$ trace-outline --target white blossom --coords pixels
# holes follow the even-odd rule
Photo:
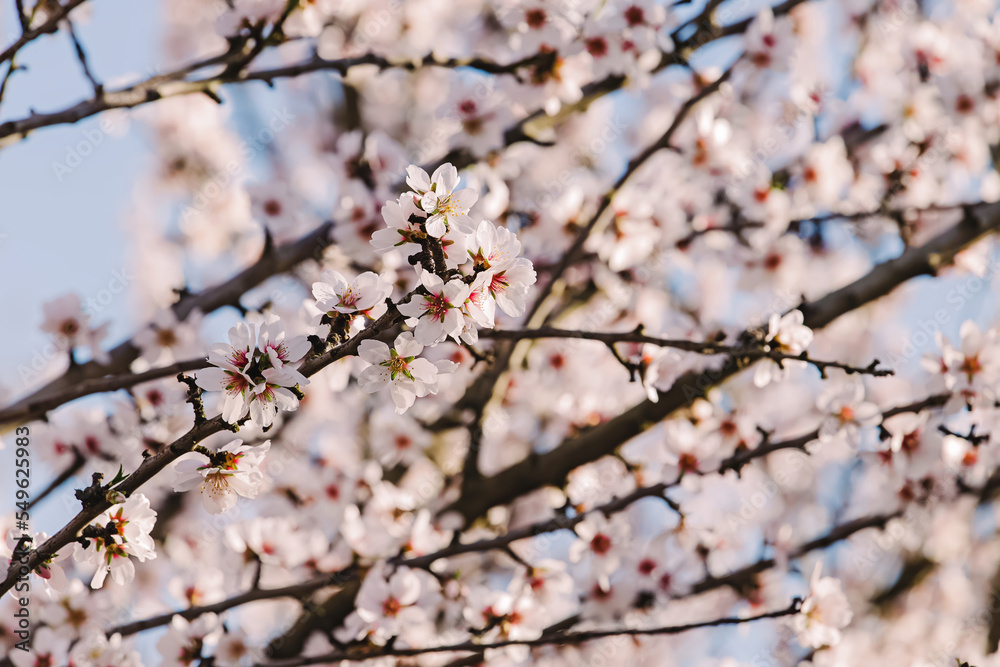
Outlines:
[[[470,287],[460,280],[455,279],[445,282],[441,277],[424,270],[421,274],[421,284],[427,293],[414,295],[409,302],[399,305],[399,311],[410,319],[414,326],[414,337],[422,346],[431,346],[441,342],[449,336],[457,340],[464,329],[465,319],[462,308],[470,294]]]
[[[834,646],[840,642],[842,629],[851,623],[853,615],[839,579],[821,576],[822,563],[817,563],[810,582],[810,590],[793,622],[799,640],[805,647],[820,648],[826,646]]]
[[[459,183],[458,170],[448,162],[437,168],[429,178],[425,171],[414,165],[408,166],[406,182],[412,188],[420,208],[428,216],[425,222],[426,233],[440,239],[448,229],[454,228],[464,233],[471,233],[473,229],[468,212],[478,199],[478,194],[470,188],[455,191]]]
[[[75,560],[97,566],[91,584],[92,589],[101,588],[109,572],[116,584],[126,585],[135,578],[135,567],[130,557],[134,556],[141,562],[156,558],[155,545],[150,534],[156,521],[157,512],[150,508],[150,502],[144,494],[135,493],[122,503],[113,506],[101,514],[91,525],[100,531],[111,531],[100,537],[91,538],[88,548],[76,543],[74,556]]]
[[[200,452],[191,452],[181,457],[174,466],[175,476],[173,487],[175,492],[184,492],[198,488],[206,511],[215,514],[224,512],[234,507],[238,495],[250,499],[256,498],[263,479],[259,466],[270,447],[270,440],[256,446],[244,445],[239,438],[226,444],[213,455],[218,459],[213,462]]]
[[[321,281],[313,283],[312,292],[320,310],[328,313],[361,314],[371,319],[378,319],[388,310],[384,300],[392,293],[392,284],[373,272],[364,272],[349,282],[340,273],[331,270],[323,272]]]
[[[360,357],[370,365],[360,373],[358,383],[365,392],[374,393],[388,387],[397,414],[403,414],[413,403],[415,398],[437,393],[438,374],[452,372],[456,364],[445,360],[434,363],[418,357],[424,348],[409,331],[397,335],[392,348],[380,341],[370,340],[361,341],[358,351]]]

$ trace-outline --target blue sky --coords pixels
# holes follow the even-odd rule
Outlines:
[[[85,298],[106,288],[114,271],[125,265],[124,213],[143,160],[144,148],[142,134],[132,131],[121,137],[95,134],[101,119],[93,117],[75,125],[44,128],[23,141],[0,150],[0,233],[7,235],[0,241],[0,280],[5,326],[0,328],[0,384],[17,395],[22,389],[17,367],[45,345],[48,337],[40,331],[41,303],[74,289]],[[118,83],[135,77],[156,63],[158,4],[141,0],[105,0],[93,4],[93,19],[76,25],[78,34],[88,51],[91,68],[101,81]],[[0,109],[0,121],[26,115],[32,106],[41,113],[68,106],[90,95],[90,88],[75,57],[70,40],[62,33],[41,38],[22,52],[19,62],[30,70],[14,74]],[[112,322],[110,338],[117,340],[127,335],[135,324],[128,322],[128,295],[118,296],[100,316]],[[66,163],[68,154],[89,137],[104,136],[75,170],[61,174],[55,163]],[[13,3],[3,3],[2,34],[14,26]]]
[[[17,368],[48,343],[48,336],[40,330],[43,302],[73,290],[85,298],[106,289],[114,271],[125,265],[126,245],[122,227],[129,222],[122,216],[130,200],[136,175],[140,173],[146,148],[140,132],[131,131],[118,138],[107,134],[71,173],[60,174],[54,163],[66,163],[68,152],[95,135],[101,118],[91,118],[78,124],[42,129],[25,140],[0,150],[0,286],[0,301],[4,314],[0,335],[0,386],[16,395],[24,391]],[[91,69],[99,79],[112,85],[134,79],[156,63],[158,4],[142,0],[103,0],[93,4],[93,19],[76,24],[77,34],[88,50]],[[0,109],[0,122],[29,114],[31,106],[40,112],[58,110],[87,97],[91,93],[68,38],[63,34],[42,37],[22,51],[19,62],[30,69],[13,76]],[[101,314],[101,320],[111,321],[110,338],[116,342],[129,335],[137,324],[130,321],[128,293],[117,296]],[[53,498],[32,512],[33,529],[51,532],[65,522],[65,507]],[[0,33],[4,46],[9,43],[8,32],[16,23],[10,2],[0,8]],[[35,460],[33,464],[34,492],[40,492],[54,473]],[[14,491],[6,474],[0,481],[0,497],[11,498]],[[148,652],[158,633],[152,633],[141,642]],[[9,446],[2,456],[6,470],[14,451]]]

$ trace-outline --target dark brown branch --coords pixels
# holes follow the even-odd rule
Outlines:
[[[136,374],[131,373],[93,378],[81,381],[68,389],[52,395],[45,399],[26,404],[19,408],[13,407],[0,411],[0,424],[21,423],[43,418],[51,410],[82,397],[99,393],[112,392],[128,388],[150,381],[176,375],[183,372],[205,368],[208,364],[206,359],[202,358],[177,363]]]
[[[254,589],[213,604],[191,607],[187,609],[167,613],[113,627],[105,632],[109,636],[116,633],[126,636],[169,624],[174,616],[180,616],[188,620],[192,620],[206,613],[219,613],[251,602],[288,597],[293,598],[301,598],[329,586],[340,586],[357,579],[357,573],[353,568],[344,571],[322,576],[300,583],[272,589]]]
[[[145,459],[126,479],[116,486],[115,490],[127,497],[182,455],[193,450],[196,445],[215,433],[230,429],[230,425],[223,421],[220,415],[196,424],[192,429],[156,454]],[[99,497],[95,493],[87,496],[82,511],[49,539],[31,552],[26,563],[29,570],[34,570],[62,548],[76,540],[79,533],[102,512],[112,506],[103,492]],[[360,342],[373,337],[398,323],[401,318],[397,310],[393,308],[350,340],[317,357],[305,361],[299,371],[308,377],[337,360],[355,353]],[[4,580],[0,584],[0,595],[13,588],[18,577],[17,564],[12,562]],[[95,479],[95,487],[99,487],[99,479]]]
[[[199,293],[185,294],[171,308],[180,322],[196,310],[207,313],[225,306],[237,304],[244,293],[274,275],[288,271],[298,264],[309,259],[320,259],[325,248],[331,243],[330,234],[333,223],[327,222],[297,241],[281,246],[263,254],[258,261],[226,282]],[[49,411],[62,403],[51,404],[52,397],[64,394],[70,395],[81,382],[106,376],[126,374],[131,364],[140,353],[130,340],[120,344],[109,352],[110,361],[105,365],[92,361],[71,367],[65,374],[16,402],[0,412],[0,426],[20,423],[40,416],[31,406],[44,402]]]
[[[884,528],[889,521],[903,515],[902,510],[890,513],[880,514],[863,517],[835,526],[825,535],[800,545],[791,551],[787,557],[794,559],[799,558],[813,551],[824,549],[848,538],[856,533],[869,528]],[[688,597],[724,587],[729,587],[743,594],[756,587],[756,575],[774,567],[777,563],[775,558],[766,558],[727,574],[717,577],[707,577],[692,586],[689,593],[680,597]]]
[[[660,393],[658,402],[644,401],[622,414],[575,437],[569,438],[558,447],[544,454],[533,454],[523,461],[481,482],[476,488],[476,493],[462,496],[447,508],[461,515],[469,523],[492,507],[505,504],[522,495],[546,486],[560,484],[572,469],[612,452],[620,445],[694,400],[743,368],[736,360],[730,359],[717,370],[684,374],[669,391]],[[800,306],[805,318],[805,325],[813,329],[822,328],[838,317],[880,298],[911,278],[921,275],[931,275],[952,262],[958,252],[1000,227],[1000,203],[973,208],[963,221],[938,235],[920,247],[911,249],[898,258],[877,266],[860,279],[816,301]]]
[[[541,54],[503,66],[480,59],[452,59],[437,61],[430,54],[420,61],[394,62],[374,54],[332,60],[314,56],[297,64],[248,72],[243,68],[255,54],[252,48],[248,53],[241,49],[212,57],[166,74],[156,75],[130,86],[102,94],[61,110],[49,113],[36,113],[0,124],[0,147],[25,137],[34,130],[55,125],[73,123],[108,110],[132,108],[169,97],[202,93],[218,99],[218,90],[224,85],[254,81],[266,82],[269,86],[276,80],[321,71],[333,71],[343,76],[352,68],[362,65],[376,65],[382,69],[395,68],[413,70],[420,66],[432,66],[452,68],[469,67],[492,73],[512,72],[534,62]],[[220,64],[226,66],[221,73],[190,80],[183,78],[189,73]]]
[[[470,641],[441,646],[420,648],[406,648],[360,649],[334,652],[324,655],[263,663],[257,667],[294,667],[350,661],[360,661],[389,656],[415,656],[430,653],[453,652],[474,652],[511,646],[539,646],[553,644],[562,645],[575,644],[617,636],[655,636],[679,634],[702,628],[728,626],[795,615],[800,610],[801,600],[797,598],[786,608],[749,617],[729,617],[681,625],[650,628],[618,628],[606,630],[595,630],[546,635],[530,640],[497,640],[486,644]]]
[[[67,0],[64,4],[58,5],[56,10],[41,24],[33,29],[25,30],[16,41],[0,53],[0,63],[11,60],[21,48],[41,35],[56,32],[59,23],[74,9],[88,0]],[[46,3],[47,7],[55,3]]]
[[[798,437],[772,443],[765,443],[753,449],[743,450],[736,453],[724,460],[716,471],[722,473],[728,470],[732,470],[738,473],[752,460],[766,456],[773,452],[786,449],[797,449],[805,452],[805,446],[819,438],[819,431],[815,430],[807,434]],[[944,406],[951,394],[939,394],[911,404],[895,407],[883,412],[882,417],[886,419],[897,414],[912,412],[918,413],[925,409]]]
[[[833,368],[842,370],[849,374],[866,374],[876,376],[893,375],[891,370],[879,369],[877,360],[866,367],[857,367],[845,363],[813,359],[805,354],[792,354],[783,352],[779,349],[765,349],[750,345],[729,345],[708,341],[703,342],[678,339],[667,339],[646,335],[639,330],[628,332],[594,332],[546,327],[538,329],[514,330],[485,330],[479,334],[484,338],[518,340],[546,338],[579,339],[599,341],[610,347],[615,343],[623,342],[642,343],[682,350],[703,355],[729,355],[750,361],[767,358],[777,362],[792,361],[802,361],[814,366],[825,376],[826,370]],[[630,365],[616,353],[616,357],[627,369]]]
[[[77,58],[80,63],[83,72],[85,76],[91,84],[94,91],[95,97],[99,97],[103,91],[103,84],[97,80],[90,67],[86,53],[82,44],[77,35],[72,21],[66,19],[67,30],[73,44]]]

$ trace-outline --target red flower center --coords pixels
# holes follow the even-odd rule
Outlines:
[[[630,27],[643,24],[645,23],[644,12],[642,8],[635,5],[632,5],[625,10],[624,16]]]
[[[282,210],[282,205],[277,199],[268,199],[263,205],[263,209],[266,214],[273,217],[281,214]]]
[[[606,55],[608,50],[607,41],[602,37],[594,37],[586,40],[586,49],[593,57],[601,57]]]
[[[526,10],[525,17],[526,22],[531,29],[540,29],[545,25],[547,18],[546,12],[543,9],[537,8]]]
[[[398,600],[391,596],[383,602],[383,614],[387,617],[394,617],[398,614],[402,607]]]
[[[590,545],[593,552],[598,555],[604,555],[611,549],[612,541],[610,537],[602,533],[598,533],[592,538]]]

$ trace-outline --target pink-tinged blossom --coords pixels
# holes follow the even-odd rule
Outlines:
[[[70,655],[70,664],[74,667],[143,667],[143,663],[139,652],[132,648],[131,639],[123,639],[122,635],[117,633],[107,636],[102,628],[85,634],[72,648]]]
[[[486,220],[482,220],[478,225],[468,251],[469,255],[476,266],[500,272],[511,265],[519,255],[521,251],[521,244],[515,235],[506,228],[497,226]]]
[[[377,253],[385,253],[399,247],[408,255],[419,251],[420,247],[416,241],[425,234],[419,224],[410,219],[414,216],[421,223],[425,220],[426,214],[418,206],[413,194],[403,194],[395,201],[387,201],[380,211],[386,224],[385,228],[377,230],[372,235],[371,244]]]
[[[234,507],[238,495],[250,499],[256,498],[264,476],[259,467],[270,446],[270,440],[256,446],[244,445],[239,438],[226,444],[214,454],[219,460],[214,463],[200,452],[191,452],[179,458],[174,468],[175,476],[173,487],[175,492],[185,492],[198,488],[206,511],[215,514],[224,512]]]
[[[102,609],[91,595],[91,589],[78,579],[71,579],[64,590],[49,590],[48,599],[43,601],[38,618],[48,627],[59,628],[62,633],[75,639],[94,631],[103,629]]]
[[[284,517],[262,517],[227,526],[225,533],[225,543],[233,552],[244,555],[245,560],[256,559],[267,565],[284,568],[291,568],[304,563],[308,540],[308,531],[302,530],[293,522]]]
[[[700,472],[717,469],[719,460],[719,440],[712,438],[707,438],[687,420],[668,420],[663,424],[664,440],[663,459],[665,463],[662,475],[663,481],[672,482],[681,478],[685,487],[697,491]]]
[[[929,419],[929,413],[925,412],[914,413],[906,412],[889,417],[881,424],[889,435],[888,449],[894,452],[913,452],[918,449],[922,432]]]
[[[453,110],[449,116],[455,119],[453,124],[461,129],[452,135],[452,144],[456,147],[465,147],[478,157],[484,157],[492,150],[502,145],[504,132],[510,121],[510,113],[502,104],[502,99],[498,94],[501,104],[488,98],[484,100],[478,93],[478,88],[475,94],[467,94],[465,90],[459,89],[455,99],[451,100],[449,107]]]
[[[791,25],[786,18],[775,18],[772,8],[768,7],[761,10],[744,33],[744,41],[747,59],[756,67],[761,69],[788,70],[789,59],[794,50],[794,36]]]
[[[939,333],[937,337],[941,352],[940,357],[926,353],[920,363],[929,372],[942,376],[943,388],[952,393],[947,406],[950,413],[970,405],[975,406],[995,400],[997,382],[1000,378],[1000,341],[995,330],[991,329],[983,334],[975,322],[968,320],[962,324],[960,331],[961,343],[957,349]]]
[[[395,339],[393,349],[381,341],[369,340],[362,341],[358,350],[359,356],[370,365],[362,371],[358,378],[359,386],[368,393],[375,393],[387,387],[398,414],[405,412],[413,403],[415,398],[437,393],[439,373],[451,373],[457,365],[452,362],[444,360],[433,363],[426,359],[417,358],[424,348],[410,332],[403,332]]]
[[[813,206],[818,209],[829,210],[839,203],[854,177],[854,171],[848,159],[845,143],[841,137],[835,137],[824,143],[812,144],[807,151],[799,172],[804,190]]]
[[[156,558],[155,546],[150,533],[156,521],[156,511],[152,510],[148,498],[143,494],[136,492],[121,504],[117,504],[104,512],[91,524],[101,530],[110,528],[110,534],[104,537],[91,538],[89,546],[75,545],[74,559],[78,562],[85,562],[97,567],[91,583],[92,588],[97,589],[103,586],[106,576],[110,573],[116,584],[126,585],[135,578],[135,567],[130,557],[134,556],[141,562]]]
[[[213,654],[214,664],[220,667],[238,667],[260,655],[261,649],[251,642],[250,638],[244,630],[227,628],[226,632],[219,641]]]
[[[529,288],[536,280],[536,273],[530,261],[524,258],[517,258],[503,270],[494,272],[488,287],[489,292],[496,301],[498,307],[506,314],[516,318],[526,311],[526,301]]]
[[[189,667],[200,663],[203,655],[214,647],[223,633],[223,627],[217,614],[210,612],[190,621],[179,615],[172,618],[166,634],[157,643],[156,648],[163,660],[161,663],[162,667]]]
[[[44,318],[42,330],[52,335],[59,349],[69,351],[79,348],[88,349],[94,359],[100,363],[106,363],[111,359],[101,347],[100,343],[107,333],[108,325],[105,324],[95,328],[90,326],[90,316],[84,311],[82,301],[77,294],[71,293],[42,304]]]
[[[210,346],[208,361],[216,367],[196,372],[196,379],[198,386],[207,391],[223,391],[225,395],[222,413],[223,419],[229,423],[235,423],[245,415],[249,408],[250,392],[253,384],[247,374],[253,361],[256,342],[256,332],[247,322],[241,322],[229,330],[230,344],[217,343]]]
[[[168,308],[157,313],[153,318],[149,327],[136,334],[133,339],[134,344],[141,350],[140,358],[152,366],[162,366],[181,361],[186,361],[204,354],[199,332],[202,317],[200,312],[191,313],[183,322],[178,320],[173,310]]]
[[[881,412],[876,404],[865,400],[865,386],[860,380],[851,378],[841,384],[830,385],[817,399],[817,408],[824,416],[819,429],[820,440],[825,442],[843,438],[850,446],[856,446],[859,441],[861,429],[876,426],[882,421]]]
[[[545,628],[551,624],[552,617],[549,610],[539,604],[539,600],[526,591],[511,592],[503,590],[493,590],[483,587],[476,587],[468,596],[465,611],[465,619],[487,643],[505,640],[527,640],[536,639],[541,636]],[[505,649],[489,652],[494,655],[505,653],[511,658],[521,661],[528,658],[529,654],[526,647],[513,646]]]
[[[247,190],[250,198],[252,217],[262,225],[277,243],[281,244],[293,241],[305,230],[306,222],[303,212],[303,205],[300,199],[287,184],[280,182],[274,182],[247,186]]]
[[[462,308],[464,317],[463,328],[460,337],[463,341],[471,345],[478,341],[478,327],[491,328],[495,327],[496,301],[489,291],[489,287],[493,279],[493,271],[485,271],[479,273],[469,287],[469,294]]]
[[[793,626],[797,634],[799,642],[810,648],[818,648],[837,645],[841,639],[841,631],[850,624],[853,614],[842,587],[841,582],[838,578],[821,576],[822,563],[817,563],[810,582],[810,591],[797,615],[793,618]]]
[[[310,382],[297,369],[300,361],[310,347],[305,337],[297,336],[286,340],[284,328],[277,316],[265,318],[251,317],[229,330],[230,345],[216,344],[210,347],[209,360],[215,367],[196,372],[198,386],[208,391],[222,391],[224,395],[222,418],[230,424],[235,424],[248,415],[255,425],[265,428],[271,425],[279,409],[287,411],[297,409],[298,399],[288,388]]]
[[[437,580],[427,573],[402,566],[390,571],[382,564],[371,569],[365,577],[355,601],[355,610],[348,616],[340,633],[341,638],[347,641],[366,637],[376,645],[384,645],[394,637],[400,638],[402,645],[411,645],[425,641],[427,632],[433,632],[433,619],[430,612],[439,597]]]
[[[425,222],[426,233],[436,238],[441,238],[447,230],[453,228],[464,233],[471,233],[474,228],[468,215],[469,209],[478,201],[478,194],[470,188],[455,191],[459,183],[458,170],[449,162],[438,167],[429,178],[425,171],[414,165],[407,166],[407,176],[406,181],[415,194],[420,209],[428,216]]]
[[[292,387],[298,383],[295,378],[274,369],[268,369],[262,372],[262,380],[253,386],[249,394],[249,415],[251,422],[262,428],[267,428],[273,423],[278,411],[294,411],[298,406],[298,398],[286,387]]]
[[[803,324],[804,316],[800,310],[794,310],[782,316],[774,313],[769,320],[768,329],[765,335],[764,343],[771,349],[790,355],[798,355],[806,351],[813,338],[813,331]],[[764,359],[757,363],[754,375],[754,384],[758,387],[763,387],[773,381],[778,381],[787,376],[788,371],[791,366],[804,366],[805,362],[794,360],[784,360],[782,369],[774,360]]]
[[[445,283],[442,278],[425,270],[421,274],[421,284],[427,292],[414,295],[409,302],[398,305],[399,312],[408,317],[414,328],[414,339],[423,346],[431,346],[441,342],[449,336],[457,340],[465,327],[465,317],[461,309],[470,295],[470,287],[460,280],[454,279]]]
[[[64,568],[64,562],[71,554],[70,550],[64,549],[44,561],[34,569],[33,573],[37,578],[32,581],[33,584],[41,584],[43,590],[50,595],[55,595],[67,589],[69,584]],[[4,572],[9,567],[13,556],[18,549],[21,534],[8,530],[5,544],[0,544],[0,567]],[[30,548],[41,544],[49,539],[49,535],[43,531],[33,535],[30,543],[22,544],[22,548]]]
[[[328,270],[321,275],[322,281],[313,283],[312,292],[320,310],[328,313],[361,314],[371,319],[377,319],[387,311],[385,301],[392,292],[392,283],[373,272],[365,272],[350,281],[336,271]]]
[[[297,384],[308,384],[308,380],[297,371],[298,364],[311,347],[305,336],[286,337],[285,327],[277,315],[270,315],[258,324],[257,350],[268,358],[266,362],[262,359],[261,368],[269,367],[280,370],[290,378],[295,380]]]
[[[585,561],[590,567],[590,575],[602,589],[608,590],[610,576],[616,572],[628,550],[629,524],[620,517],[608,518],[596,511],[588,516],[574,528],[579,539],[570,547],[570,559],[574,562]]]

